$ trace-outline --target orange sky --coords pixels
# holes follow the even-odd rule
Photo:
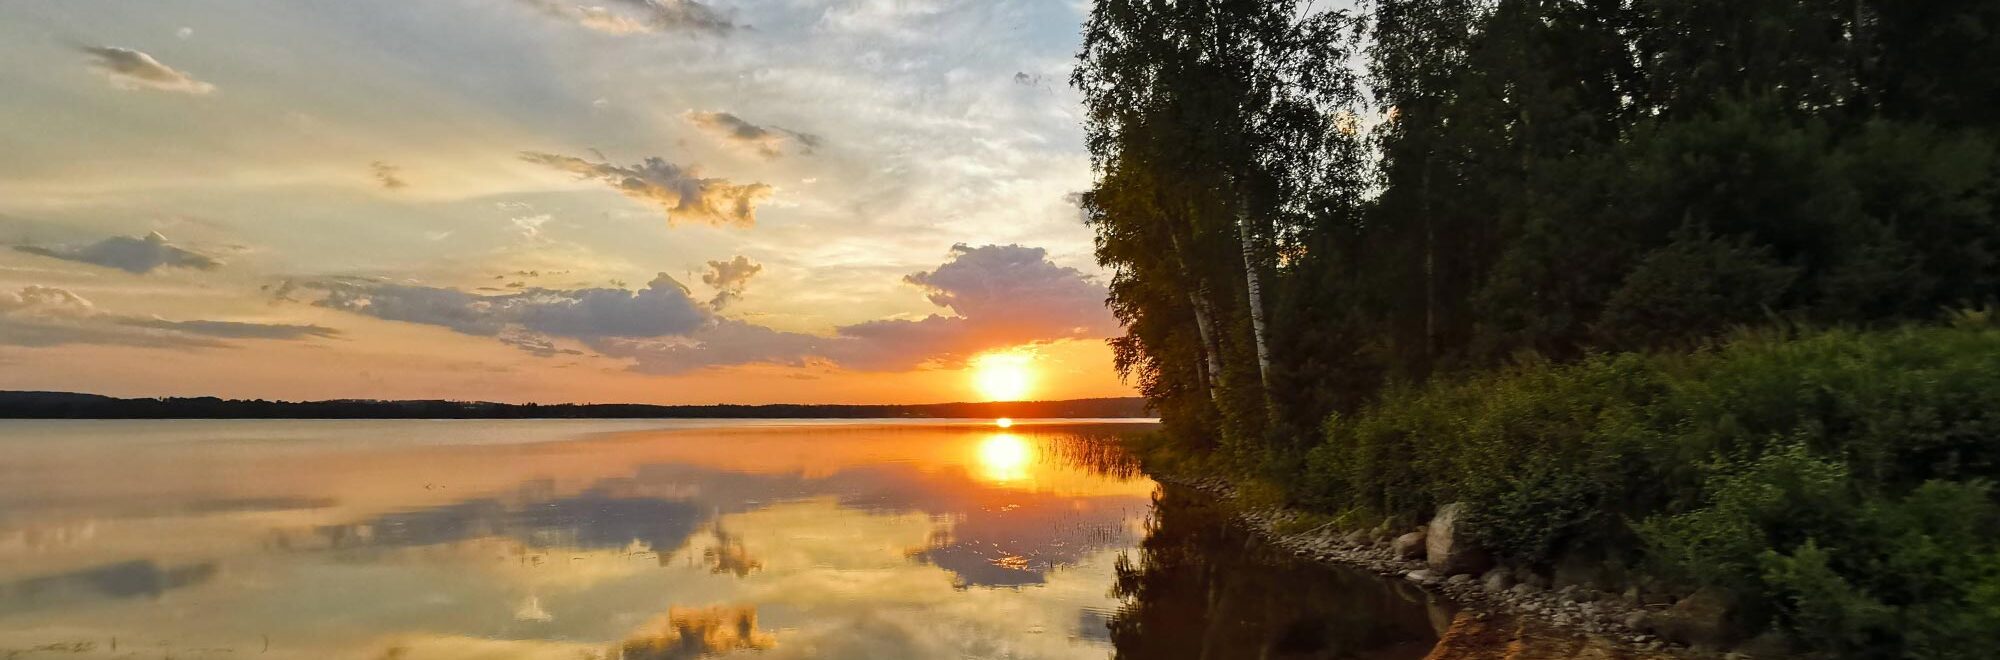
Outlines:
[[[995,352],[1018,355],[1029,399],[1125,396],[1102,340],[1118,332],[1072,194],[1091,184],[1076,93],[1066,87],[1082,6],[1071,3],[966,3],[932,11],[906,3],[724,3],[704,22],[663,15],[600,15],[550,10],[551,3],[496,0],[483,3],[292,3],[234,7],[168,0],[103,12],[73,3],[7,3],[0,13],[0,273],[0,387],[129,395],[211,395],[258,398],[446,398],[524,402],[933,402],[992,398],[966,365]]]

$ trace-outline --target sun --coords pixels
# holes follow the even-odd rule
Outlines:
[[[1018,401],[1028,396],[1034,384],[1033,354],[1018,352],[1000,352],[984,354],[973,359],[970,365],[972,383],[985,399],[991,401]]]

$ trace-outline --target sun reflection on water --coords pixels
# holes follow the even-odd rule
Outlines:
[[[989,482],[1006,483],[1021,481],[1027,478],[1033,450],[1026,440],[1012,433],[995,433],[984,439],[977,448],[977,460],[982,478]]]

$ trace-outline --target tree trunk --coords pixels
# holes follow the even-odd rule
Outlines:
[[[1245,272],[1250,317],[1252,322],[1253,338],[1258,365],[1260,383],[1268,389],[1269,383],[1270,360],[1266,338],[1266,328],[1261,286],[1261,280],[1254,233],[1247,213],[1238,211],[1238,226]]]
[[[1169,231],[1169,238],[1183,277],[1194,286],[1188,290],[1189,301],[1195,317],[1200,343],[1199,347],[1201,359],[1197,366],[1205,393],[1213,403],[1216,399],[1216,384],[1221,372],[1218,347],[1215,342],[1214,325],[1206,294],[1206,287],[1200,283],[1199,277],[1189,269],[1181,243],[1177,235]]]

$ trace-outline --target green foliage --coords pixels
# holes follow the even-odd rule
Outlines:
[[[1682,585],[1719,587],[1736,596],[1743,624],[1781,626],[1817,648],[1846,655],[1890,657],[1972,657],[1953,649],[1996,648],[2000,585],[2000,509],[1989,482],[2000,477],[2000,330],[1972,312],[1957,327],[1749,334],[1695,354],[1643,353],[1597,355],[1569,364],[1529,360],[1500,370],[1393,390],[1372,407],[1328,421],[1324,442],[1312,450],[1300,499],[1324,512],[1421,522],[1442,502],[1474,502],[1469,526],[1479,543],[1508,560],[1546,566],[1579,547],[1614,557]]]
[[[1511,560],[1547,565],[1574,548],[1739,594],[1748,623],[1784,625],[1829,651],[1862,656],[1945,657],[1989,643],[1996,592],[1990,541],[1951,558],[1929,555],[1916,540],[1950,535],[1925,512],[1947,505],[1943,492],[2000,477],[2000,351],[1989,307],[2000,292],[2000,139],[2000,1],[1580,0],[1366,0],[1351,12],[1256,0],[1102,0],[1093,5],[1076,74],[1097,181],[1081,198],[1126,336],[1113,341],[1119,367],[1160,409],[1174,461],[1268,482],[1337,520],[1419,522],[1442,502],[1469,501],[1479,540]],[[1897,592],[1941,575],[1959,576],[1956,588]]]

